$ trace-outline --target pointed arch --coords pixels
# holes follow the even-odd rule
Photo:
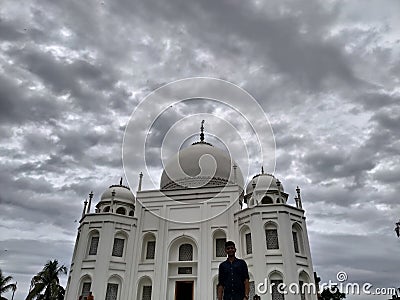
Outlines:
[[[269,221],[265,223],[264,227],[265,231],[266,245],[268,250],[275,250],[279,249],[279,244],[278,227],[277,223],[276,223],[272,221]]]
[[[152,294],[152,280],[150,276],[144,275],[146,276],[142,276],[138,281],[137,290],[137,299],[140,300],[151,300]]]
[[[82,295],[82,298],[88,296],[90,291],[91,291],[92,285],[92,279],[91,275],[87,274],[84,274],[80,279],[79,288],[78,292],[81,297]]]
[[[303,231],[301,226],[298,222],[294,222],[292,226],[292,237],[294,250],[296,254],[304,254],[304,244]]]
[[[249,299],[253,299],[254,295],[255,297],[256,291],[256,285],[253,274],[250,271],[249,273],[249,285],[250,289],[249,294]]]
[[[277,270],[274,270],[270,272],[268,276],[269,280],[269,283],[271,287],[271,299],[274,300],[283,300],[284,298],[284,294],[279,292],[280,289],[279,286],[280,285],[284,283],[284,280],[283,273]]]
[[[214,275],[214,276],[212,280],[212,286],[213,296],[213,300],[217,300],[218,298],[217,299],[218,283],[218,274]]]
[[[116,214],[126,215],[126,209],[123,207],[121,206],[116,209]]]
[[[107,284],[105,300],[116,300],[120,299],[120,295],[123,287],[123,278],[116,274],[114,274],[109,277]]]
[[[240,229],[239,231],[240,235],[240,245],[243,255],[251,255],[253,252],[252,242],[252,238],[251,231],[248,225],[243,225]]]
[[[272,198],[270,196],[267,195],[263,196],[263,197],[261,201],[261,204],[272,204],[274,203]]]
[[[188,235],[182,235],[172,240],[168,248],[169,254],[169,261],[179,261],[179,247],[183,244],[188,244],[192,245],[193,253],[193,260],[197,260],[198,256],[198,246],[195,239],[192,237]]]
[[[86,254],[86,256],[92,256],[97,255],[97,252],[100,239],[100,232],[97,230],[91,230],[88,235],[88,244]]]
[[[126,251],[125,250],[127,242],[128,236],[128,234],[124,231],[120,230],[116,232],[114,236],[114,241],[112,251],[112,256],[115,257],[124,257]]]
[[[311,281],[310,282],[310,277],[306,271],[304,270],[300,270],[299,275],[299,287],[300,299],[303,300],[311,300],[310,295],[315,295],[317,291],[315,285],[310,285]]]
[[[156,237],[154,233],[150,232],[144,234],[142,240],[142,253],[141,255],[142,261],[152,261],[155,259],[156,243]]]

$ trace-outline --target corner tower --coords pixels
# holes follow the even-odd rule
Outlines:
[[[90,212],[90,205],[84,209],[78,231],[67,284],[65,299],[74,300],[87,297],[90,291],[97,298],[104,299],[104,295],[107,295],[106,299],[127,299],[129,291],[126,281],[130,276],[133,263],[132,253],[134,252],[137,220],[134,216],[135,198],[129,187],[122,185],[122,178],[119,184],[110,186],[102,195],[96,206],[95,212]],[[94,196],[91,192],[89,204]]]
[[[295,200],[296,206],[288,205],[289,194],[285,193],[282,183],[273,174],[266,174],[262,168],[261,173],[254,176],[249,182],[246,188],[246,193],[244,197],[247,208],[236,212],[234,216],[235,227],[239,234],[239,245],[242,257],[247,261],[249,267],[251,286],[251,295],[258,294],[262,299],[275,300],[279,299],[296,300],[317,300],[316,294],[301,293],[301,286],[305,284],[314,283],[313,269],[305,217],[301,204],[300,188],[297,188]],[[286,285],[295,284],[299,287],[299,294],[289,293],[283,296],[276,287],[281,283]],[[264,295],[256,291],[256,286],[261,283],[261,290],[267,289]]]

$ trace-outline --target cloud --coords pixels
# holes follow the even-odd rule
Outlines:
[[[31,0],[23,5],[11,0],[2,5],[0,16],[0,157],[1,223],[7,235],[0,239],[1,247],[16,250],[1,258],[6,274],[18,274],[19,287],[16,297],[25,297],[30,279],[52,256],[69,263],[78,220],[82,211],[82,203],[92,189],[97,202],[107,186],[117,182],[122,174],[121,148],[124,130],[132,111],[148,93],[170,81],[191,76],[209,76],[229,80],[250,92],[266,112],[276,135],[277,173],[292,201],[295,187],[300,185],[309,223],[310,238],[316,270],[326,278],[334,276],[338,268],[347,268],[354,280],[370,280],[382,285],[396,277],[395,238],[391,226],[398,218],[399,169],[399,101],[398,84],[399,58],[397,2],[392,0],[363,2],[355,1],[200,1],[68,1],[60,2]],[[155,173],[161,172],[159,147],[168,128],[183,116],[199,112],[218,113],[235,125],[244,141],[254,141],[253,133],[236,116],[209,102],[193,101],[167,110],[154,125],[148,143],[147,163]],[[239,164],[243,161],[239,138],[217,122],[207,120],[206,135],[214,134],[225,142]],[[259,149],[250,148],[251,172],[259,172]],[[198,132],[199,122],[176,129],[176,134],[187,138],[186,131]],[[141,171],[137,153],[130,153],[134,177]],[[176,143],[166,155],[170,155],[184,142],[177,139]],[[141,115],[135,120],[141,125],[147,116]],[[137,176],[129,182],[137,184]],[[151,180],[144,178],[144,187]],[[248,113],[256,108],[248,106]]]

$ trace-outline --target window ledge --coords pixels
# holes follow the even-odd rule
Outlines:
[[[198,261],[193,260],[191,261],[170,261],[167,263],[172,264],[197,264]]]
[[[150,265],[154,264],[154,259],[152,260],[141,261],[140,264],[145,265]]]

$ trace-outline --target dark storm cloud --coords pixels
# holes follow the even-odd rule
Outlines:
[[[369,149],[370,153],[374,153],[376,158],[383,162],[386,159],[392,160],[400,157],[400,147],[399,143],[400,135],[400,107],[399,104],[396,106],[388,107],[384,107],[379,110],[369,119],[374,126],[370,131],[370,135],[365,144],[365,148]]]
[[[400,167],[398,166],[396,166],[391,169],[381,170],[380,170],[375,173],[373,177],[377,180],[386,184],[395,184],[400,182]]]
[[[48,95],[50,99],[46,99],[46,95],[37,95],[33,96],[27,94],[26,86],[19,84],[14,80],[4,75],[6,74],[0,74],[0,88],[1,92],[0,97],[0,123],[20,123],[40,121],[39,122],[60,117],[62,115],[63,105],[62,103],[55,103],[52,95]]]
[[[328,179],[354,177],[356,184],[362,175],[367,171],[371,170],[376,164],[368,158],[361,159],[358,155],[344,153],[344,151],[334,150],[329,148],[322,151],[315,151],[306,154],[304,159],[305,171],[312,172],[314,171],[313,178],[315,180],[324,180]]]
[[[48,136],[48,135],[44,133],[35,132],[31,132],[28,134],[24,135],[23,145],[23,149],[28,149],[31,154],[45,153],[52,147],[54,147],[55,143],[51,136]]]
[[[348,282],[370,282],[376,287],[392,287],[398,284],[395,277],[393,275],[396,271],[396,266],[393,262],[392,252],[398,246],[395,240],[391,241],[381,235],[371,234],[363,236],[359,236],[348,234],[342,234],[328,235],[310,232],[311,239],[318,239],[322,242],[317,245],[313,246],[313,260],[315,269],[322,278],[322,282],[328,282],[329,279],[336,282],[336,274],[340,271],[345,271],[348,275]],[[374,252],[370,249],[379,249],[379,258]],[[381,248],[382,243],[387,245]],[[354,257],[359,258],[354,262]]]
[[[37,178],[37,179],[21,175],[8,169],[9,172],[6,171],[0,175],[1,181],[0,185],[3,193],[0,197],[0,201],[3,205],[7,205],[12,211],[19,210],[17,213],[10,213],[10,216],[14,216],[14,218],[18,218],[23,215],[17,214],[22,212],[19,209],[25,210],[24,215],[29,220],[35,220],[39,217],[35,213],[40,214],[42,218],[50,220],[61,213],[65,207],[69,205],[68,202],[61,205],[56,201],[59,197],[57,188],[44,177]],[[7,166],[2,165],[2,170],[6,170]]]
[[[346,147],[341,146],[339,138],[334,145],[325,142],[316,144],[314,150],[306,152],[299,161],[303,164],[303,168],[314,182],[318,182],[335,179],[346,179],[344,186],[348,188],[362,188],[372,179],[370,172],[377,168],[383,168],[382,164],[389,160],[393,160],[399,157],[400,149],[398,143],[400,128],[399,109],[395,106],[390,107],[384,107],[372,114],[372,116],[369,120],[368,126],[360,137],[364,141],[358,145],[347,144]]]
[[[0,16],[0,39],[4,40],[13,41],[20,39],[23,35],[24,34],[16,29],[16,24],[14,24],[8,20],[5,19]]]
[[[400,126],[400,104],[398,101],[398,105],[396,108],[381,110],[379,111],[373,116],[372,121],[376,121],[379,125],[381,128],[381,130],[388,130],[392,132],[394,134],[399,132]]]
[[[75,163],[72,158],[68,158],[62,155],[50,154],[47,159],[39,160],[35,160],[30,162],[24,163],[18,166],[16,166],[15,171],[18,172],[31,174],[44,175],[51,173],[56,173],[73,168]]]
[[[36,49],[31,49],[27,48],[21,51],[19,50],[11,55],[17,58],[26,70],[38,76],[42,82],[45,82],[47,86],[51,87],[52,91],[58,95],[64,95],[70,93],[74,104],[84,110],[89,110],[93,112],[99,112],[99,110],[107,107],[104,95],[100,93],[103,90],[107,90],[111,89],[115,83],[109,78],[101,70],[94,66],[83,60],[76,60],[71,63],[57,59],[49,52],[41,52]]]
[[[387,93],[373,91],[373,92],[362,94],[360,95],[358,100],[363,106],[366,109],[374,111],[381,109],[383,107],[389,107],[393,105],[399,105],[400,101],[400,97],[395,95],[391,95]]]
[[[25,298],[31,278],[56,251],[69,264],[77,223],[82,211],[82,203],[90,191],[94,190],[96,203],[107,186],[117,182],[122,174],[121,145],[125,124],[138,102],[150,92],[168,82],[188,76],[210,76],[227,79],[247,89],[259,102],[271,119],[277,142],[277,174],[293,202],[294,188],[300,184],[308,217],[313,260],[324,280],[335,276],[338,268],[352,268],[349,274],[353,280],[367,279],[384,284],[397,276],[392,221],[398,218],[399,171],[398,166],[400,123],[398,105],[398,43],[389,40],[397,35],[396,26],[387,15],[395,15],[396,3],[377,4],[334,1],[192,1],[174,0],[166,2],[154,1],[32,1],[21,6],[16,2],[5,2],[0,11],[0,139],[0,162],[2,170],[0,180],[3,233],[14,229],[20,240],[0,241],[2,248],[15,249],[3,272],[24,275],[16,297]],[[202,101],[174,108],[152,129],[147,156],[148,166],[159,168],[159,146],[167,129],[180,117],[197,111],[211,113],[218,107]],[[360,227],[371,233],[364,237],[342,233],[345,228],[354,231]],[[137,175],[138,153],[129,153],[128,159]],[[206,131],[225,136],[214,124],[206,125]],[[48,240],[51,233],[64,235],[63,239]],[[320,226],[330,227],[328,233],[316,233]],[[234,145],[233,135],[223,139]],[[253,158],[260,154],[250,149]],[[136,184],[137,178],[129,179]]]
[[[314,36],[308,33],[301,33],[299,29],[309,27],[309,31],[319,26],[321,35],[326,34],[323,26],[337,15],[337,9],[327,10],[321,5],[314,1],[309,5],[305,2],[301,2],[307,7],[312,6],[315,11],[311,16],[319,16],[319,19],[309,19],[310,15],[301,13],[305,10],[300,5],[292,10],[288,9],[289,13],[276,17],[266,17],[264,11],[257,12],[249,5],[237,2],[228,3],[224,2],[207,1],[194,4],[186,1],[177,0],[161,6],[155,1],[140,2],[139,7],[145,11],[147,15],[152,16],[156,26],[162,26],[158,20],[166,18],[177,20],[178,25],[183,23],[190,33],[203,40],[203,45],[209,48],[218,55],[245,55],[245,51],[250,52],[259,63],[272,64],[278,69],[275,70],[295,80],[296,83],[312,89],[320,89],[326,80],[333,77],[346,84],[357,85],[361,82],[354,74],[345,55],[335,44],[321,40],[319,35]],[[223,40],[218,37],[227,36],[228,38]],[[228,8],[230,14],[225,13]]]

